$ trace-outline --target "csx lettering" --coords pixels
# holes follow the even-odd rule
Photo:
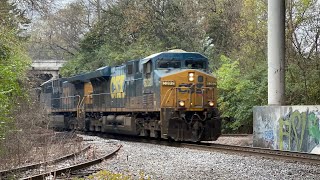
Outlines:
[[[124,89],[125,89],[124,85],[125,87],[125,75],[120,75],[118,76],[113,76],[111,79],[111,87],[110,85],[111,98],[124,98],[125,94]]]

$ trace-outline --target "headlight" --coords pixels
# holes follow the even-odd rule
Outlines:
[[[185,102],[183,101],[179,101],[179,105],[180,107],[184,107],[185,106]]]
[[[214,102],[213,101],[209,101],[208,104],[209,106],[213,107],[214,106]]]
[[[194,81],[194,73],[192,72],[190,73],[189,74],[189,81]]]

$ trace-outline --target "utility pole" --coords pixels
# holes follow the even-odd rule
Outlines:
[[[284,105],[285,99],[285,0],[268,0],[268,105]]]
[[[100,0],[97,0],[97,10],[98,18],[98,22],[100,22],[101,18],[101,7]]]

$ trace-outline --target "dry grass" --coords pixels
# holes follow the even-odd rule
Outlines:
[[[11,127],[7,131],[5,139],[0,140],[0,169],[9,169],[27,164],[31,164],[40,162],[44,162],[68,154],[75,152],[80,148],[80,141],[73,141],[74,136],[65,136],[60,133],[56,133],[53,131],[48,129],[48,125],[49,119],[44,108],[39,105],[36,92],[28,82],[25,86],[30,91],[26,91],[29,95],[28,99],[21,98],[14,112],[14,121]]]

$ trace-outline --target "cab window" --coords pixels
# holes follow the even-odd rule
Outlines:
[[[157,68],[181,68],[181,61],[175,60],[158,60],[157,63]]]
[[[206,61],[198,60],[186,60],[185,63],[186,68],[191,69],[206,69]]]
[[[129,75],[133,74],[133,66],[134,65],[130,64],[128,65],[127,66],[127,74]]]
[[[144,70],[144,74],[146,78],[150,78],[151,77],[152,67],[152,61],[151,60],[149,61],[143,65],[143,70],[144,68],[143,72]]]
[[[133,64],[135,64],[135,73],[139,73],[140,72],[139,69],[139,61],[137,61]]]

